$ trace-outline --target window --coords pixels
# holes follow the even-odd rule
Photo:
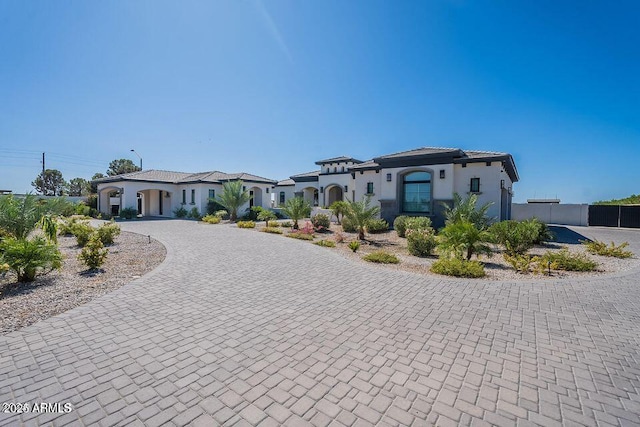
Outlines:
[[[337,171],[337,167],[334,167],[334,168],[333,172],[336,173]]]
[[[284,204],[285,202],[285,192],[283,191],[282,190],[279,194],[279,204]]]
[[[266,192],[268,195],[269,191],[269,188],[266,188]]]
[[[386,176],[386,180],[387,182],[391,182],[392,180],[392,175],[391,173],[387,173]]]
[[[403,212],[414,213],[431,213],[431,173],[423,171],[418,171],[407,174],[403,177],[402,192],[402,206]]]
[[[189,203],[194,204],[195,204],[195,189],[192,189],[191,192],[191,202]]]
[[[341,172],[344,172],[345,169],[343,165],[341,168]]]
[[[368,195],[372,195],[373,193],[373,182],[368,182],[367,185],[367,193]]]
[[[208,194],[209,199],[215,199],[215,189],[209,189]]]
[[[183,205],[186,204],[186,191],[184,188],[182,191],[182,203]]]
[[[479,193],[480,191],[480,178],[471,178],[470,183],[470,192],[475,193]]]
[[[439,175],[440,179],[444,179],[445,177],[445,171],[446,170],[442,169],[439,171]]]

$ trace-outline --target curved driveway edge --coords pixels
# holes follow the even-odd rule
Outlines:
[[[75,409],[69,413],[0,415],[0,425],[191,425],[435,425],[640,425],[640,289],[637,273],[572,282],[568,280],[521,283],[443,280],[351,262],[326,249],[294,240],[228,227],[176,220],[122,223],[123,229],[153,236],[167,246],[166,262],[143,277],[85,305],[0,338],[0,403],[72,403]]]

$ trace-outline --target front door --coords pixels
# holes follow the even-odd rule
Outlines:
[[[163,191],[161,190],[159,190],[159,215],[163,215]]]
[[[137,205],[138,215],[142,215],[142,198],[140,194],[138,192],[137,199]]]

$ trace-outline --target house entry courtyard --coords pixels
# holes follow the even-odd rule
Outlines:
[[[70,403],[74,409],[67,413],[0,413],[0,425],[28,424],[81,425],[364,425],[639,425],[640,419],[640,291],[637,269],[612,275],[578,279],[502,282],[446,279],[381,268],[346,259],[326,249],[300,241],[223,226],[210,226],[189,220],[122,222],[123,230],[152,236],[166,245],[167,259],[157,269],[133,282],[77,308],[0,337],[0,402],[28,403],[47,402]],[[628,241],[636,257],[640,252],[640,232],[591,228],[578,230],[586,236],[603,241]]]

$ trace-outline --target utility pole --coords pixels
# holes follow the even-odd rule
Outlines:
[[[41,191],[44,196],[45,190],[45,185],[44,181],[45,175],[45,154],[43,151],[42,156],[42,166],[41,185]]]

